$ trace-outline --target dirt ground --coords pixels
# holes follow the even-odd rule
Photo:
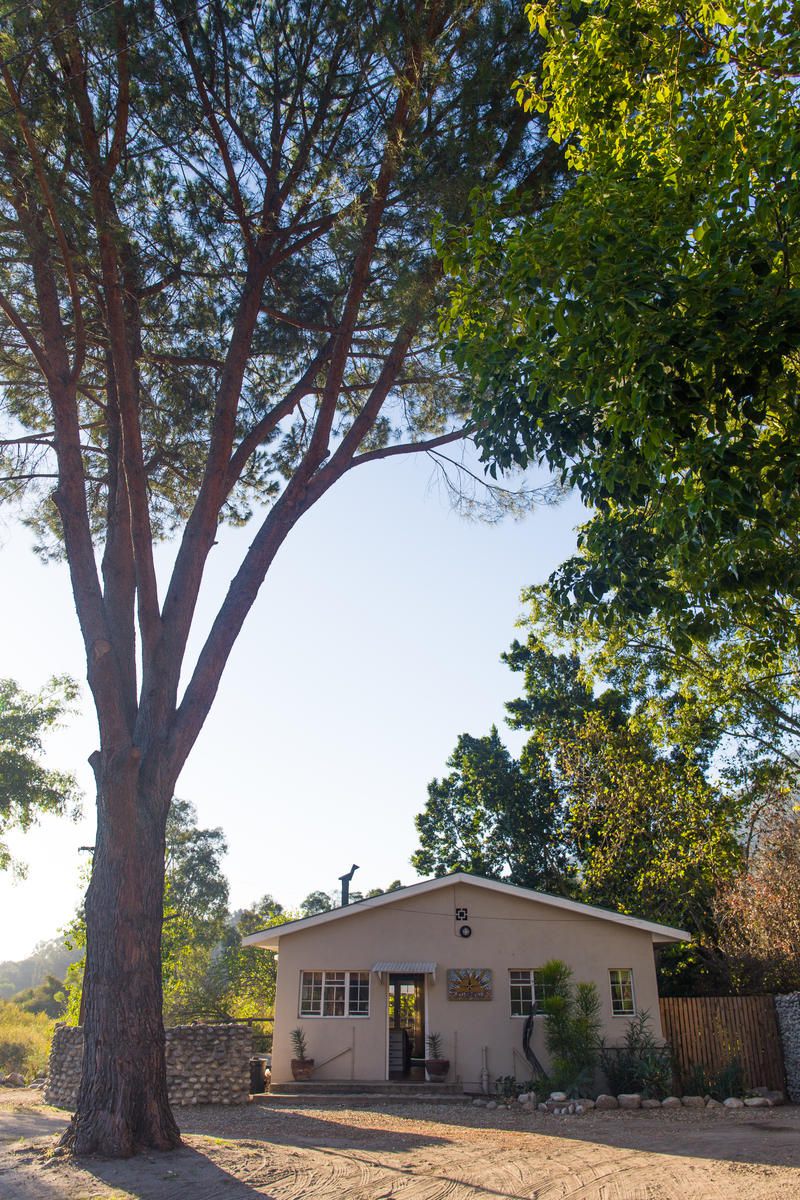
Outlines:
[[[800,1200],[800,1107],[727,1111],[674,1110],[590,1113],[576,1118],[445,1106],[392,1106],[379,1102],[370,1108],[328,1107],[272,1108],[256,1105],[236,1109],[213,1106],[175,1110],[186,1144],[172,1154],[144,1155],[122,1162],[88,1158],[73,1162],[56,1151],[57,1134],[67,1121],[64,1112],[43,1105],[37,1092],[0,1093],[0,1198],[8,1200],[282,1200],[704,1200]]]

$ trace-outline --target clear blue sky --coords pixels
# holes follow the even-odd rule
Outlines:
[[[440,774],[460,732],[483,735],[494,721],[502,727],[505,701],[516,695],[518,681],[498,659],[514,635],[522,587],[542,580],[575,547],[574,528],[584,515],[576,498],[494,526],[470,522],[454,513],[436,485],[428,459],[407,458],[372,464],[343,479],[287,538],[232,655],[216,704],[175,790],[196,804],[202,824],[223,827],[230,848],[225,862],[234,906],[246,905],[268,891],[286,906],[295,906],[312,889],[332,890],[353,861],[361,864],[352,886],[362,889],[416,879],[408,860],[416,845],[413,817],[424,805],[427,781]],[[48,817],[36,830],[12,838],[13,852],[29,864],[25,881],[0,875],[0,959],[21,957],[65,925],[80,898],[81,846],[94,842],[92,778],[86,760],[96,745],[94,719],[84,691],[83,712],[49,740],[49,763],[76,771],[87,796],[81,823]],[[33,689],[57,672],[83,679],[83,654],[64,566],[39,564],[24,531],[7,522],[2,531],[3,586],[0,591],[3,650],[0,672]],[[206,626],[250,537],[248,530],[230,530],[219,538],[199,618]]]

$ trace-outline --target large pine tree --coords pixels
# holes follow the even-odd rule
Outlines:
[[[531,52],[515,6],[500,2],[278,0],[213,2],[45,0],[10,12],[3,37],[0,115],[0,382],[8,421],[2,446],[3,494],[23,503],[45,546],[66,555],[98,721],[99,746],[92,758],[97,787],[98,841],[87,899],[86,1050],[78,1106],[67,1140],[78,1151],[120,1155],[179,1144],[166,1090],[160,966],[165,824],[176,781],[213,702],[227,658],[279,548],[300,517],[347,472],[391,455],[428,452],[465,437],[469,416],[457,371],[434,347],[442,275],[430,245],[434,218],[465,219],[470,191],[481,182],[537,181],[542,195],[559,167],[558,153],[542,150],[536,122],[516,107],[508,87]],[[200,585],[221,525],[253,519],[252,540],[194,662],[186,656]],[[171,577],[157,580],[153,544],[164,535],[176,539]]]

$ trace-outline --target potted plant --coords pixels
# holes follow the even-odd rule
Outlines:
[[[428,1035],[426,1039],[428,1052],[425,1062],[425,1068],[430,1081],[441,1081],[445,1079],[450,1069],[450,1061],[442,1056],[442,1036],[436,1032]]]
[[[305,1035],[301,1027],[297,1027],[290,1034],[294,1056],[291,1061],[291,1069],[295,1081],[310,1080],[314,1067],[314,1059],[306,1056],[307,1045]]]

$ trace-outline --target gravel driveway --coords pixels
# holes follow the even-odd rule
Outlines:
[[[768,1200],[800,1200],[800,1107],[731,1111],[676,1110],[599,1112],[571,1118],[443,1106],[307,1107],[273,1109],[255,1104],[241,1109],[213,1106],[175,1111],[187,1144],[169,1155],[145,1155],[122,1163],[87,1158],[76,1163],[54,1153],[55,1136],[30,1138],[32,1121],[64,1117],[29,1095],[0,1100],[0,1116],[17,1117],[23,1140],[0,1143],[0,1195],[5,1200],[248,1200],[476,1200]],[[5,1120],[5,1136],[13,1126]]]

